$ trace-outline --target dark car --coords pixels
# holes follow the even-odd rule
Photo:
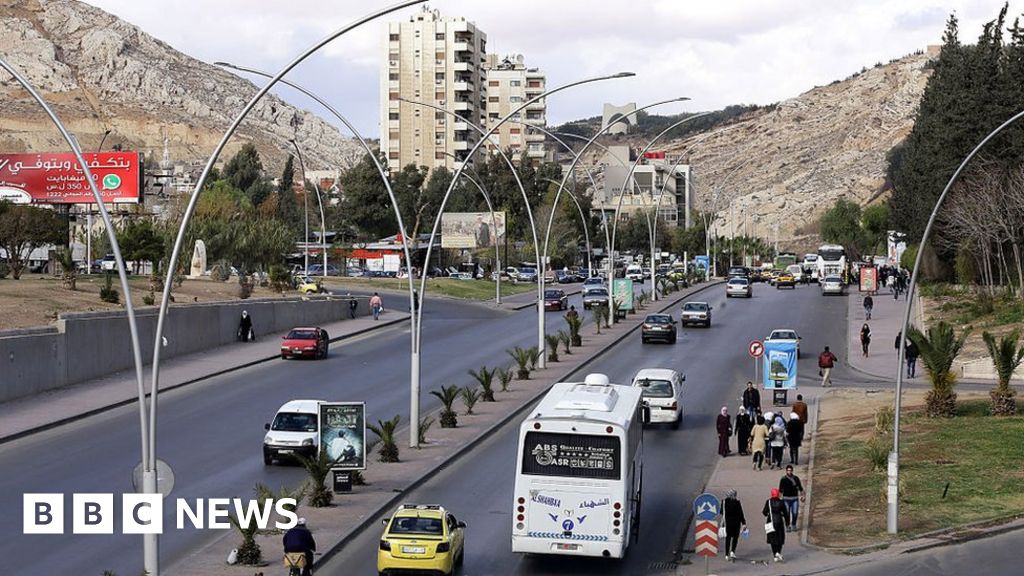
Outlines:
[[[609,306],[609,293],[607,289],[602,287],[596,287],[588,290],[584,295],[582,301],[585,309],[589,309],[594,307],[605,306]]]
[[[751,275],[751,270],[744,266],[734,266],[729,269],[728,273],[728,277],[731,278],[738,277],[750,279]]]
[[[298,327],[291,330],[284,336],[281,346],[281,359],[296,358],[303,358],[322,359],[328,357],[329,339],[327,331],[319,327]]]
[[[563,289],[546,289],[544,293],[544,306],[545,310],[566,310],[568,307],[568,297]]]
[[[643,344],[656,340],[667,342],[673,345],[676,341],[677,333],[675,322],[671,315],[665,314],[651,314],[646,317],[642,326],[641,338]]]
[[[573,283],[578,281],[577,277],[571,272],[567,272],[563,270],[559,270],[555,272],[555,278],[556,282],[562,284],[566,284]]]

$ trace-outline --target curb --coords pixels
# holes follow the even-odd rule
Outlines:
[[[385,511],[391,508],[411,491],[419,487],[496,433],[500,429],[527,410],[550,389],[550,385],[545,387],[521,406],[500,419],[484,430],[471,441],[461,447],[446,459],[427,471],[389,499],[376,509],[367,513],[365,518],[351,529],[334,545],[314,561],[314,567],[321,566],[332,558],[366,529],[377,522],[377,518]],[[639,328],[642,324],[638,324],[611,341],[580,364],[557,378],[552,383],[564,381],[590,364]],[[679,300],[720,284],[720,282],[712,282],[685,294],[659,310],[663,311],[676,305]],[[527,306],[534,306],[534,302]]]
[[[813,478],[816,450],[816,443],[819,433],[819,423],[821,403],[827,391],[823,391],[815,403],[814,418],[814,427],[812,434],[808,456],[808,468],[806,476],[806,484],[805,488],[806,500],[806,510],[804,511],[805,521],[800,533],[800,544],[804,547],[813,547],[808,542],[808,536],[811,522],[813,518],[811,513],[813,501]]]
[[[68,424],[124,406],[138,402],[138,397],[126,399],[53,421],[6,436],[0,438],[0,445]],[[212,378],[274,360],[280,357],[280,353],[267,357],[263,357],[237,365],[232,366],[169,386],[162,388],[157,392],[161,394]],[[353,338],[362,335],[380,328],[389,327],[407,320],[408,318],[393,319],[357,331],[330,339],[331,343]],[[149,398],[152,394],[147,392],[144,397]]]

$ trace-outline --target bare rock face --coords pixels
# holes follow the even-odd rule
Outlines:
[[[258,90],[252,83],[214,66],[195,60],[106,12],[74,0],[0,0],[0,52],[43,96],[78,139],[84,149],[97,146],[106,129],[113,130],[106,144],[117,143],[159,159],[165,137],[169,140],[172,157],[177,161],[205,161],[237,114]],[[278,175],[291,148],[290,139],[296,137],[308,169],[342,169],[354,163],[363,152],[357,143],[312,113],[297,109],[268,94],[248,115],[220,159],[225,160],[246,142],[255,142],[269,175]],[[10,152],[66,149],[66,145],[35,102],[4,72],[0,70],[0,120],[6,128],[0,135],[0,149]]]

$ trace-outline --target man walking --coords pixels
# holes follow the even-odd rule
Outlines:
[[[753,385],[752,381],[748,381],[746,384],[746,388],[742,395],[742,401],[743,405],[751,419],[754,420],[761,412],[759,391]]]
[[[865,319],[870,321],[873,308],[873,297],[869,294],[864,297],[863,303],[863,307],[865,312]]]
[[[355,319],[357,312],[358,304],[357,300],[348,293],[349,303],[349,311],[350,319]]]
[[[818,361],[820,374],[822,378],[822,387],[831,386],[831,382],[830,375],[835,363],[838,359],[830,350],[829,346],[825,346],[823,351],[819,356]]]
[[[797,398],[792,407],[792,411],[797,414],[801,423],[806,426],[808,419],[808,406],[804,400],[802,394],[798,394]]]
[[[916,378],[916,365],[919,355],[919,350],[915,343],[909,339],[905,351],[905,359],[907,366],[907,376],[910,378]]]
[[[782,500],[788,512],[785,516],[786,532],[796,531],[800,503],[804,501],[805,495],[800,478],[793,474],[793,465],[786,465],[785,474],[780,480],[779,485],[779,490],[782,496]]]
[[[369,303],[372,311],[373,316],[375,321],[379,319],[380,314],[383,310],[382,303],[382,299],[376,291],[371,298]]]

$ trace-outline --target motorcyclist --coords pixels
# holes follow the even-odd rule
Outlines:
[[[305,518],[299,518],[296,525],[292,528],[286,531],[283,537],[284,550],[286,557],[290,554],[300,553],[304,555],[305,561],[302,572],[302,576],[312,576],[313,553],[316,549],[316,543],[310,531],[307,527]]]

